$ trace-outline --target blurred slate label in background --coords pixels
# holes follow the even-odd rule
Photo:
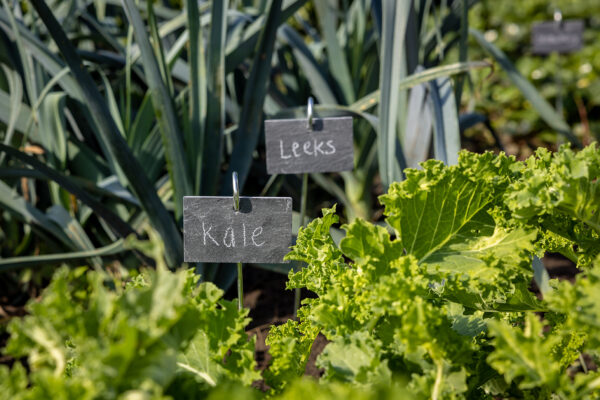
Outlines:
[[[288,197],[246,197],[240,196],[239,211],[234,210],[232,197],[185,196],[183,200],[184,262],[199,262],[232,263],[236,262],[255,263],[284,263],[283,257],[290,251],[292,232],[292,199]]]
[[[314,118],[312,129],[308,128],[306,119],[265,120],[265,128],[267,163],[267,174],[287,174],[317,172],[335,172],[352,170],[354,166],[354,155],[353,140],[352,117],[334,117],[330,118]]]
[[[568,53],[576,51],[583,47],[583,36],[584,24],[583,20],[567,20],[565,21],[549,21],[540,23],[533,26],[532,31],[532,50],[533,54],[546,55],[554,52],[559,53]]]

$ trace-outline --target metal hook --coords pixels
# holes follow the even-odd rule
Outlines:
[[[313,113],[314,99],[311,97],[308,98],[307,109],[307,128],[308,130],[312,130],[313,126]]]
[[[232,178],[233,196],[233,206],[235,211],[239,211],[239,201],[240,203],[239,195],[239,191],[238,176],[237,172],[234,171],[232,174]]]

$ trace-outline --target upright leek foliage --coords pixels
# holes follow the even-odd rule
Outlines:
[[[0,152],[0,203],[7,212],[1,217],[16,230],[17,245],[6,251],[12,256],[31,254],[38,245],[41,263],[67,259],[114,254],[113,243],[151,227],[164,240],[166,261],[172,269],[182,264],[181,203],[182,195],[230,195],[231,174],[238,172],[243,193],[275,195],[283,187],[297,197],[295,177],[277,178],[263,191],[262,119],[304,115],[307,96],[315,95],[317,115],[355,115],[355,170],[338,174],[311,174],[311,181],[344,207],[348,219],[372,219],[372,193],[386,191],[391,182],[403,179],[402,167],[415,166],[433,151],[434,156],[449,165],[455,164],[460,142],[458,108],[463,79],[453,86],[450,77],[490,65],[481,61],[469,61],[465,36],[470,33],[496,60],[551,126],[575,141],[564,121],[518,72],[504,54],[468,26],[468,10],[475,2],[469,0],[437,3],[429,1],[355,0],[347,2],[321,1],[308,4],[305,0],[261,2],[255,9],[246,2],[185,2],[183,9],[142,1],[57,3],[51,10],[44,1],[32,0],[31,7],[5,0],[0,11],[0,58],[2,64],[0,86],[1,143],[23,154]],[[202,266],[203,276],[224,286],[233,281],[234,269]],[[448,54],[459,44],[459,62],[448,64]],[[136,265],[138,260],[124,257],[125,265]],[[12,259],[5,262],[19,265],[30,260]],[[383,185],[373,187],[378,173]],[[17,223],[27,223],[23,231]]]
[[[246,160],[238,168],[247,176],[256,147],[266,89],[270,78],[271,64],[261,61],[272,56],[278,26],[304,4],[303,0],[290,2],[281,10],[281,2],[272,4],[267,15],[255,14],[243,15],[228,7],[228,2],[213,2],[210,7],[189,1],[185,10],[170,9],[160,5],[123,0],[122,5],[94,3],[98,10],[94,16],[81,4],[76,6],[82,22],[75,23],[62,7],[51,10],[45,2],[35,1],[23,15],[19,5],[6,2],[0,12],[3,40],[2,55],[10,85],[0,88],[0,99],[9,103],[0,118],[8,127],[3,136],[2,160],[4,164],[0,203],[18,220],[31,224],[33,234],[42,240],[45,255],[36,258],[39,263],[106,255],[125,250],[127,246],[112,246],[113,241],[120,243],[130,234],[140,234],[148,225],[159,234],[164,244],[164,256],[172,269],[182,264],[181,203],[183,195],[220,193],[221,167],[233,159],[223,151],[225,126],[242,118],[244,128],[253,126],[251,133],[241,131],[234,136],[235,160]],[[219,270],[213,267],[202,274],[226,286],[236,272],[227,268]],[[51,188],[61,188],[59,194],[47,199],[44,192],[35,190],[35,180],[48,181]],[[238,80],[235,87],[226,88],[226,75],[245,74],[250,64],[248,85]],[[6,259],[3,265],[31,265],[30,259]],[[67,219],[57,220],[46,208],[52,204]],[[39,16],[48,34],[38,34],[34,24]],[[94,41],[69,40],[74,37],[88,36],[91,30]],[[57,45],[59,55],[52,50],[50,39]],[[244,94],[244,100],[238,104],[236,96]],[[233,26],[237,35],[226,35]],[[226,103],[234,105],[226,114]],[[103,50],[98,52],[88,51],[90,47]]]

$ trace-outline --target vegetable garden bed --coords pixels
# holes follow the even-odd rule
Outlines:
[[[2,0],[0,11],[0,400],[75,399],[497,399],[599,399],[600,395],[600,153],[598,146],[598,21],[594,1],[529,0],[519,5],[468,0],[235,0],[169,1],[123,0]]]
[[[396,184],[381,198],[390,229],[359,220],[342,227],[347,233],[338,247],[331,238],[330,227],[337,222],[335,208],[323,210],[323,215],[301,230],[296,244],[286,258],[305,261],[308,266],[289,276],[288,288],[304,287],[317,296],[304,299],[296,320],[272,326],[266,340],[272,360],[263,372],[256,369],[254,335],[248,340],[249,309],[238,310],[236,302],[222,299],[223,292],[210,283],[200,283],[191,271],[170,272],[163,266],[129,277],[107,272],[59,269],[40,300],[28,303],[28,316],[12,320],[7,331],[12,335],[4,351],[18,359],[11,368],[2,367],[1,393],[10,398],[192,398],[232,396],[297,398],[313,392],[317,398],[361,397],[366,398],[597,398],[600,388],[600,376],[597,370],[600,279],[598,222],[600,151],[593,145],[577,153],[565,147],[555,154],[542,150],[524,163],[503,155],[462,153],[457,166],[447,167],[437,161],[424,162],[422,170],[407,170],[407,180]],[[550,280],[531,257],[554,250],[576,262],[582,273],[572,282]],[[303,377],[318,333],[328,341],[315,362],[323,373],[318,382]],[[541,291],[539,298],[529,289],[533,277]],[[263,391],[250,386],[264,379]]]

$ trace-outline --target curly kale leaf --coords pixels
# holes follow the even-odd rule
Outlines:
[[[501,374],[506,382],[515,384],[522,392],[519,397],[544,398],[564,398],[591,399],[598,398],[600,391],[598,384],[600,380],[600,373],[594,371],[582,374],[577,374],[572,379],[566,372],[568,367],[576,358],[581,345],[581,338],[576,331],[548,331],[538,316],[529,313],[522,328],[513,326],[504,321],[491,321],[488,326],[493,339],[494,350],[487,359],[491,366]]]
[[[436,289],[446,297],[471,308],[486,310],[496,309],[515,310],[539,309],[536,299],[526,290],[531,279],[530,256],[534,250],[535,230],[521,227],[509,227],[506,222],[494,217],[503,206],[502,195],[512,180],[518,177],[518,169],[515,159],[488,153],[481,155],[462,152],[457,166],[446,167],[440,161],[430,160],[423,164],[423,170],[406,170],[407,180],[392,184],[388,193],[380,198],[385,207],[386,220],[396,231],[397,241],[407,253],[416,257],[419,263],[431,273],[440,272],[448,275],[448,279],[437,281]]]
[[[357,386],[349,385],[343,382],[332,381],[330,382],[318,382],[309,378],[293,381],[286,390],[274,399],[297,400],[335,400],[342,399],[365,400],[390,400],[401,399],[410,400],[417,399],[405,386],[402,382],[395,382],[390,385],[385,384],[372,386]],[[232,397],[221,397],[224,398],[234,398]]]
[[[323,353],[318,358],[317,366],[325,369],[325,373],[322,379],[347,382],[359,384],[389,384],[391,381],[391,372],[383,355],[382,343],[364,331],[357,331],[345,337],[338,337],[324,349]]]
[[[269,347],[269,352],[272,357],[272,361],[269,367],[263,374],[266,384],[271,388],[273,393],[281,392],[288,384],[304,375],[311,349],[318,332],[318,330],[309,323],[290,320],[281,325],[272,327],[267,338],[266,343]],[[304,307],[298,311],[300,320],[305,318],[308,308]]]
[[[345,268],[344,260],[341,252],[335,244],[329,232],[331,226],[340,220],[335,213],[335,207],[323,210],[323,217],[313,220],[304,228],[300,228],[297,240],[291,251],[286,255],[285,260],[293,260],[305,262],[309,268],[303,268],[297,273],[290,271],[287,287],[292,288],[304,287],[318,294],[324,293],[331,284],[331,279]]]
[[[552,291],[545,296],[545,300],[548,304],[551,310],[562,315],[566,316],[559,328],[568,332],[578,332],[585,335],[585,348],[589,351],[600,354],[600,259],[596,259],[593,267],[584,273],[577,276],[576,282],[574,284],[567,281],[563,281],[555,283],[556,289]]]
[[[440,274],[432,276],[418,264],[414,257],[405,255],[399,242],[391,239],[387,229],[358,220],[344,227],[348,233],[339,246],[344,256],[356,261],[352,264],[342,263],[342,256],[335,258],[336,267],[329,269],[328,284],[319,292],[319,298],[305,301],[300,320],[320,330],[331,342],[318,359],[318,365],[324,368],[326,380],[351,381],[368,385],[376,385],[390,380],[392,374],[401,374],[414,381],[414,392],[431,395],[434,385],[440,393],[466,387],[467,371],[461,366],[473,363],[471,337],[461,335],[455,331],[446,309],[430,288],[432,278],[439,279]],[[311,271],[321,272],[327,268],[314,260],[305,268],[306,274],[297,273],[291,277],[310,276]],[[333,244],[320,235],[321,249],[330,249]],[[307,230],[302,235],[312,234],[315,230]],[[299,240],[316,242],[302,236]]]
[[[526,224],[541,227],[546,250],[559,251],[583,266],[588,265],[600,251],[600,183],[600,152],[595,142],[579,152],[575,152],[566,146],[562,146],[557,153],[552,153],[545,149],[538,149],[535,154],[527,160],[521,170],[522,177],[512,183],[505,196],[506,203],[513,215]]]
[[[494,338],[492,342],[496,350],[489,355],[488,362],[503,375],[508,383],[517,380],[520,388],[527,389],[546,385],[550,390],[555,390],[563,371],[552,355],[552,349],[560,343],[560,337],[553,335],[543,336],[543,324],[535,314],[527,314],[524,329],[516,329],[506,321],[489,321],[488,326],[490,333]]]
[[[148,271],[127,283],[102,272],[78,270],[70,271],[65,268],[58,270],[39,301],[31,301],[27,307],[29,315],[21,319],[13,319],[7,328],[11,336],[5,351],[16,357],[27,357],[29,390],[14,395],[12,399],[61,398],[95,399],[128,397],[159,399],[174,395],[190,398],[221,381],[230,380],[248,384],[260,375],[254,371],[253,343],[248,341],[244,328],[247,323],[247,311],[239,312],[235,304],[220,299],[223,292],[210,283],[197,284],[198,278],[190,271],[170,272],[160,268],[156,271]],[[19,376],[17,363],[10,374]],[[5,390],[3,382],[0,392]]]
[[[244,330],[250,320],[247,316],[249,309],[238,310],[237,301],[219,300],[224,293],[211,283],[204,283],[198,288],[196,296],[192,300],[200,312],[199,317],[200,321],[197,332],[185,350],[178,354],[176,382],[171,385],[172,390],[182,385],[192,385],[185,380],[192,380],[199,386],[213,387],[223,381],[237,381],[249,386],[254,381],[260,379],[260,373],[254,370],[255,363],[254,356],[255,338],[248,340]]]
[[[563,283],[545,293],[541,302],[528,290],[532,279],[532,256],[559,248],[573,258],[591,257],[598,248],[594,222],[596,206],[583,201],[595,197],[597,151],[593,148],[580,156],[563,148],[556,156],[547,155],[543,151],[524,164],[504,155],[461,153],[458,165],[447,167],[436,161],[425,162],[420,170],[406,170],[406,181],[392,184],[388,194],[381,197],[390,230],[358,219],[344,226],[346,236],[337,248],[329,233],[330,226],[337,221],[333,209],[324,211],[324,218],[313,221],[301,234],[289,258],[304,261],[309,265],[300,272],[290,274],[290,287],[306,287],[317,293],[318,298],[305,300],[300,321],[322,332],[331,342],[317,360],[327,380],[377,386],[391,377],[404,381],[410,393],[420,398],[480,398],[488,396],[595,398],[599,381],[597,372],[567,374],[579,364],[582,351],[598,360],[598,299],[600,275],[593,268],[574,285]],[[549,324],[542,323],[532,311],[545,311]],[[558,174],[564,183],[556,187],[551,174]],[[575,161],[591,160],[588,166]],[[556,196],[556,189],[566,192]]]

